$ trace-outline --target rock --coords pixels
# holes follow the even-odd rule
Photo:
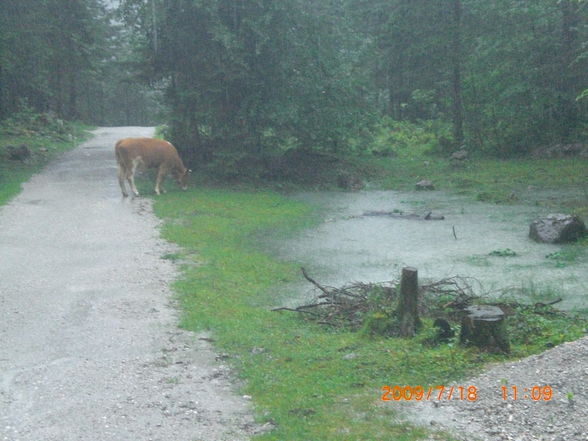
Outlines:
[[[529,237],[538,242],[555,243],[572,242],[584,236],[587,232],[585,224],[579,217],[565,214],[550,214],[546,216],[535,220],[530,224]]]
[[[453,152],[450,158],[451,160],[458,161],[462,161],[467,159],[468,157],[468,151],[464,149],[460,149],[460,150]]]
[[[364,182],[360,178],[356,176],[351,174],[344,173],[339,175],[337,179],[337,183],[338,187],[347,190],[362,190],[365,186]]]
[[[342,357],[345,360],[351,360],[357,358],[358,355],[357,354],[352,352],[347,354]]]
[[[423,218],[425,220],[443,220],[446,218],[442,215],[438,214],[434,214],[434,213],[429,211]]]
[[[7,151],[9,159],[23,161],[27,159],[31,156],[31,150],[25,145],[23,144],[18,147],[12,146],[10,145],[6,147],[6,151]]]
[[[416,190],[422,191],[423,190],[434,190],[435,188],[431,180],[422,180],[418,182],[417,182],[415,186]]]

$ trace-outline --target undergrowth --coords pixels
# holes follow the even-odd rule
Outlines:
[[[541,206],[548,210],[565,210],[588,219],[588,158],[581,157],[553,159],[527,157],[521,158],[500,159],[482,155],[472,150],[465,161],[452,162],[450,158],[451,150],[444,141],[449,136],[447,127],[433,121],[416,124],[407,122],[397,123],[383,123],[377,128],[373,143],[365,150],[372,153],[361,156],[356,159],[374,172],[368,177],[372,185],[380,188],[406,191],[413,190],[416,183],[423,179],[431,180],[437,189],[466,195],[478,201],[502,204],[525,203]]]
[[[60,120],[48,114],[37,114],[25,111],[9,119],[3,121],[0,125],[0,205],[4,204],[21,191],[21,184],[29,179],[34,173],[38,171],[54,157],[60,153],[73,148],[83,140],[89,138],[88,126],[81,123],[73,123]],[[21,159],[11,159],[9,149],[14,147],[19,148],[24,145],[30,153],[28,157]]]

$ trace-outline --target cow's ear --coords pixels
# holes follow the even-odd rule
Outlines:
[[[192,169],[188,169],[188,173],[192,173],[194,171]]]

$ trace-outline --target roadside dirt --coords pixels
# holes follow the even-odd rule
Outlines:
[[[0,440],[19,441],[60,441],[79,440],[122,441],[245,440],[256,430],[247,398],[238,395],[227,368],[201,337],[178,329],[176,313],[168,286],[176,275],[173,265],[160,257],[173,249],[158,237],[157,222],[148,199],[123,199],[118,188],[113,150],[115,140],[128,136],[151,136],[151,128],[126,127],[97,129],[94,138],[53,163],[24,186],[24,191],[0,212]]]

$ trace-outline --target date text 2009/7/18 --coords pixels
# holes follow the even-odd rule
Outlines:
[[[476,401],[478,398],[478,389],[474,386],[452,386],[448,387],[441,385],[424,387],[422,386],[398,386],[400,385],[388,386],[386,385],[382,387],[382,401],[426,401],[435,400],[439,401],[444,400],[459,400]]]
[[[391,386],[386,385],[382,387],[381,401],[436,401],[449,400],[476,401],[479,397],[477,387],[472,385],[468,386],[452,386],[448,387],[441,385],[424,387],[422,386],[397,385]],[[512,385],[508,387],[503,385],[501,389],[502,400],[517,400],[550,401],[553,396],[553,391],[550,385],[527,387],[524,388]]]

